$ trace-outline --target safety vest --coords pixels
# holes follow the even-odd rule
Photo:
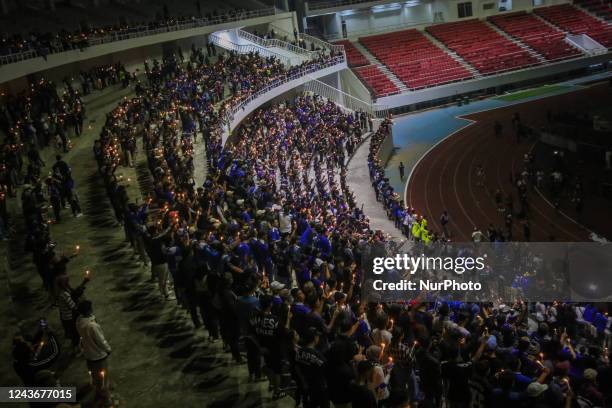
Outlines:
[[[427,230],[423,228],[421,231],[421,239],[425,245],[428,245],[431,241],[430,236]]]
[[[412,236],[416,239],[420,239],[421,231],[421,227],[418,221],[415,221],[412,226],[411,233],[412,231]]]

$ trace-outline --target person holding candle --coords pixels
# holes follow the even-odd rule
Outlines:
[[[109,369],[108,358],[111,353],[111,347],[105,337],[101,327],[95,318],[91,301],[87,300],[83,300],[78,305],[79,316],[76,325],[80,338],[80,345],[84,356],[87,362],[88,370],[93,374],[92,378],[98,397],[107,397],[106,392],[109,382]],[[102,371],[105,374],[101,375]]]
[[[57,303],[59,308],[60,318],[66,338],[69,339],[72,345],[74,354],[80,354],[78,347],[79,341],[79,335],[76,328],[76,322],[78,314],[77,303],[82,296],[90,277],[85,277],[80,285],[76,289],[70,286],[68,275],[63,274],[56,277],[55,281],[57,297]]]
[[[366,358],[374,366],[373,373],[369,387],[374,394],[379,403],[389,398],[388,378],[385,373],[381,361],[386,345],[382,342],[381,345],[371,345],[366,351]]]

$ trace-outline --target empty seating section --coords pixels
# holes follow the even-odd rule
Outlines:
[[[565,59],[582,55],[580,51],[565,41],[565,33],[551,26],[544,23],[534,15],[523,12],[518,12],[490,17],[490,21],[502,30],[530,47],[545,57],[549,61]]]
[[[434,44],[426,37],[416,29],[395,32],[360,38],[359,41],[380,61],[384,64],[410,89],[418,89],[471,78],[472,74],[464,67],[443,50]]]
[[[586,34],[607,48],[612,48],[612,25],[596,18],[577,8],[569,4],[564,4],[555,6],[545,7],[535,9],[534,12],[562,29],[573,34]]]
[[[612,21],[612,0],[574,0],[574,3],[586,9],[600,17],[608,21]]]
[[[370,63],[365,56],[348,40],[341,40],[334,43],[338,45],[343,45],[345,50],[348,64],[351,67],[355,67],[367,65]]]
[[[376,97],[386,96],[399,93],[400,91],[398,87],[393,83],[377,65],[371,65],[367,66],[355,68],[354,71],[361,80],[369,87]]]
[[[538,61],[525,50],[497,32],[483,21],[475,20],[461,21],[431,26],[425,28],[429,33],[442,42],[450,49],[458,54],[482,74],[492,74],[496,72],[507,71],[538,64]]]

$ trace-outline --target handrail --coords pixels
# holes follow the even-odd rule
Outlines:
[[[192,18],[186,21],[177,21],[173,23],[168,22],[165,26],[149,29],[147,25],[131,28],[126,30],[109,33],[105,35],[98,35],[96,30],[95,36],[87,39],[88,46],[93,46],[113,42],[149,36],[153,35],[221,24],[244,20],[253,18],[269,16],[276,14],[276,8],[270,6],[270,8],[246,11],[234,14],[229,13],[211,18]],[[29,49],[20,53],[16,53],[0,56],[0,65],[5,65],[41,56],[35,49]],[[56,53],[78,50],[78,46],[72,49],[65,49],[57,51]],[[48,54],[54,54],[48,49]]]
[[[265,87],[253,93],[243,100],[228,109],[226,113],[226,119],[231,131],[232,123],[237,113],[245,108],[248,104],[262,95],[286,83],[320,70],[334,66],[346,62],[346,60],[342,54],[333,58],[323,63],[317,64],[304,68],[302,68],[291,74],[282,77],[273,81]]]
[[[388,110],[387,106],[364,101],[330,85],[313,78],[303,86],[305,90],[324,97],[328,99],[350,111],[361,111],[367,113],[371,116],[379,117],[383,118],[387,116]]]
[[[226,49],[235,51],[242,54],[253,52],[258,53],[261,55],[270,54],[282,62],[286,66],[291,66],[292,60],[288,57],[274,51],[258,45],[252,44],[238,44],[231,40],[230,39],[221,37],[217,32],[210,34],[210,38],[213,43],[218,46]]]
[[[5,55],[0,56],[0,65],[4,65],[13,63],[33,58],[37,56],[36,50],[29,50],[23,51],[19,53],[16,53]]]
[[[324,49],[326,48],[336,53],[344,53],[345,51],[343,45],[333,44],[320,39],[316,37],[310,35],[306,33],[299,33],[298,36],[299,39],[307,42],[311,42],[315,44],[319,47]]]
[[[314,57],[318,57],[320,53],[313,52],[294,45],[290,43],[281,40],[275,39],[265,39],[258,36],[254,34],[241,29],[235,29],[238,36],[260,45],[267,48],[271,47],[275,47],[287,50],[293,53],[304,55],[311,59]]]

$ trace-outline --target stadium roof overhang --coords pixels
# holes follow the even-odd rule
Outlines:
[[[432,0],[406,0],[402,1],[394,0],[365,1],[361,0],[330,0],[330,1],[311,3],[306,7],[306,16],[311,17],[328,14],[339,13],[355,13],[369,10],[375,13],[395,10],[405,6],[410,7],[430,3]]]

